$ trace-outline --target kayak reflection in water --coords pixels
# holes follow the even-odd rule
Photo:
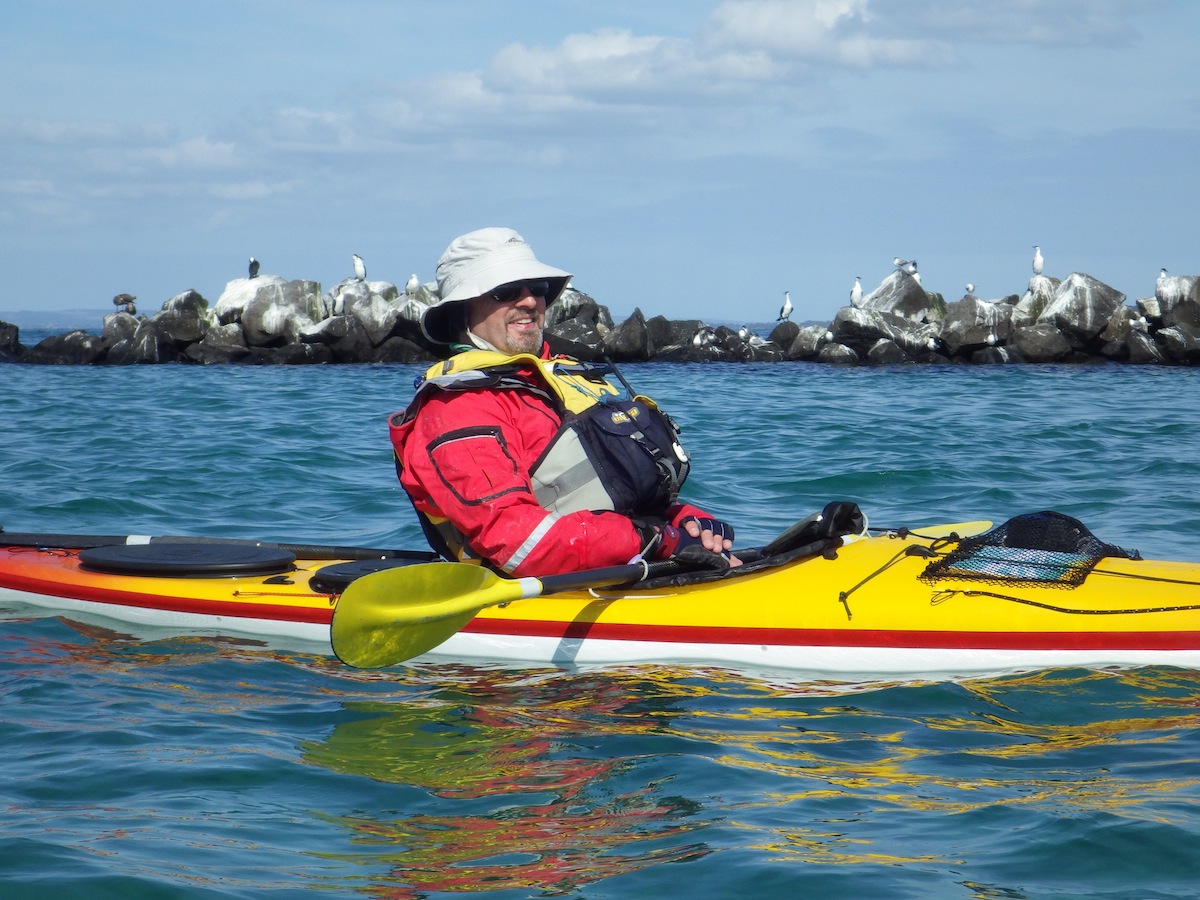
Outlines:
[[[410,496],[430,544],[449,560],[480,561],[516,577],[550,575],[653,560],[676,560],[697,567],[723,568],[741,563],[732,553],[734,528],[701,509],[678,501],[690,464],[672,420],[649,399],[635,394],[614,367],[551,355],[543,336],[547,305],[560,297],[572,274],[541,263],[520,235],[508,228],[484,228],[454,239],[437,265],[438,300],[422,315],[422,330],[432,342],[447,347],[449,357],[426,371],[408,408],[391,416],[390,429],[400,481]]]

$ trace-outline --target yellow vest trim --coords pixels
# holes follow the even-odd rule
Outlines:
[[[490,376],[496,369],[511,368],[531,369],[539,373],[541,382],[559,399],[565,409],[572,413],[579,413],[592,407],[606,397],[620,395],[622,391],[603,378],[587,375],[588,366],[571,360],[559,359],[543,359],[532,354],[507,355],[487,350],[469,350],[457,354],[430,367],[426,372],[418,393],[427,385],[441,386],[454,382],[468,385],[473,374],[482,379]]]

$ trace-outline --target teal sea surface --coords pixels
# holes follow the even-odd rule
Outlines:
[[[0,897],[6,898],[501,898],[866,898],[1192,898],[1200,896],[1200,672],[1163,667],[1116,671],[1057,669],[976,678],[851,684],[710,667],[512,668],[427,660],[375,672],[349,669],[331,657],[214,636],[147,636],[10,607],[0,617]],[[874,526],[912,527],[1053,509],[1083,520],[1099,537],[1154,557],[1200,561],[1200,370],[1118,366],[836,368],[811,365],[648,364],[625,367],[626,377],[676,416],[695,462],[685,495],[736,523],[739,545],[762,543],[833,498],[857,501]],[[423,549],[424,540],[394,474],[385,417],[408,402],[418,367],[41,367],[0,365],[0,521],[8,531],[205,535]]]

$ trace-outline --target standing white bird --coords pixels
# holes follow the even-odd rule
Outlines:
[[[366,273],[364,261],[359,255],[355,254],[353,256],[354,272],[357,279],[363,282],[366,278]]]
[[[965,288],[967,295],[973,295],[975,291],[975,285],[972,283],[966,283]]]
[[[784,291],[784,302],[781,308],[777,321],[787,321],[793,311],[793,307],[790,298],[790,291]]]
[[[744,342],[749,340],[751,336],[751,333],[747,325],[742,325],[738,332],[739,338]]]
[[[896,257],[893,260],[894,266],[910,275],[916,275],[917,271],[917,260],[907,260]]]
[[[405,289],[407,294],[412,295],[416,294],[420,287],[420,281],[415,273],[410,275]]]
[[[862,300],[862,294],[861,277],[857,275],[850,293],[850,300],[851,306],[857,308]]]
[[[1044,260],[1039,246],[1035,244],[1033,248],[1035,252],[1032,263],[1033,271],[1035,275],[1041,275],[1043,270]]]

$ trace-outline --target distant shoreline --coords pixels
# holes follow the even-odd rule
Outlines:
[[[71,309],[67,310],[39,311],[24,310],[0,311],[0,321],[14,325],[23,330],[98,330],[102,328],[103,317],[112,310],[94,309]]]

